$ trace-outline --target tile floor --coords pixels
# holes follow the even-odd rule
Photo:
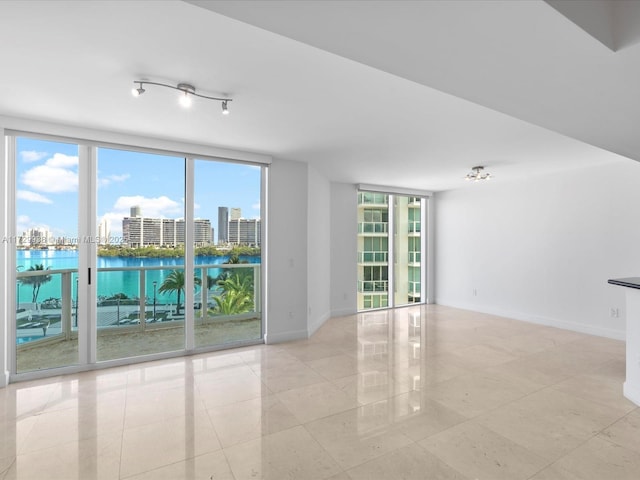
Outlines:
[[[383,311],[331,319],[309,340],[277,345],[253,347],[21,383],[0,390],[0,479],[275,479],[446,479],[619,480],[640,478],[640,409],[622,397],[625,347],[622,342],[461,310],[432,305]]]

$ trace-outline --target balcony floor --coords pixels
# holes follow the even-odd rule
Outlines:
[[[111,332],[107,335],[98,335],[97,346],[97,357],[98,361],[130,357],[134,356],[179,350],[184,349],[184,329],[182,324],[178,326],[144,331],[133,331]],[[42,369],[76,364],[78,360],[78,344],[77,339],[65,340],[18,349],[17,368],[18,373]],[[261,328],[259,319],[249,320],[234,320],[204,324],[197,324],[195,328],[196,347],[204,346],[221,345],[235,342],[260,339]]]

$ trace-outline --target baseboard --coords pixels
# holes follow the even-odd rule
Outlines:
[[[2,388],[6,387],[9,383],[10,379],[10,375],[9,371],[5,371],[3,375],[0,375],[0,388]]]
[[[624,382],[623,387],[623,392],[624,396],[636,405],[640,406],[640,388],[637,386],[631,386],[628,382]]]
[[[298,331],[293,331],[277,333],[265,333],[264,338],[265,344],[273,344],[280,343],[308,338],[307,334],[307,330],[296,330]]]
[[[320,317],[315,319],[309,324],[308,329],[308,337],[311,337],[330,317],[331,319],[331,313],[327,312],[321,316]]]
[[[330,316],[329,318],[346,316],[355,314],[358,312],[354,309],[350,308],[346,309],[341,309],[333,310],[330,312]]]
[[[536,324],[545,325],[586,334],[619,340],[626,340],[626,332],[622,330],[590,325],[554,318],[530,314],[493,307],[481,305],[447,301],[446,299],[437,299],[435,304],[479,312],[504,317]]]

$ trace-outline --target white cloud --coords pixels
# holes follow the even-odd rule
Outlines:
[[[19,153],[21,158],[23,162],[28,163],[36,162],[36,161],[40,160],[48,155],[48,153],[46,152],[28,151],[20,151]]]
[[[65,154],[59,153],[55,153],[54,156],[47,160],[44,164],[53,167],[61,167],[59,168],[72,167],[77,166],[79,162],[78,156],[70,156]]]
[[[134,196],[123,196],[118,198],[113,206],[114,210],[121,212],[125,212],[127,217],[129,215],[131,206],[141,206],[142,215],[146,217],[161,218],[172,218],[183,213],[183,208],[180,202],[175,201],[166,196],[162,196],[154,198],[149,198],[138,195]]]
[[[115,182],[119,182],[127,180],[129,177],[130,179],[130,174],[126,173],[124,174],[118,175],[114,174],[109,176],[108,178],[113,181]]]
[[[99,177],[98,181],[98,185],[101,186],[106,186],[114,182],[122,182],[130,178],[130,174],[126,173],[127,174],[122,174],[120,175],[114,174],[103,177]]]
[[[78,157],[66,155],[61,153],[56,153],[42,165],[39,165],[24,172],[21,177],[21,181],[32,189],[37,191],[51,193],[69,192],[76,191],[78,186],[78,173],[69,167],[77,167],[78,163]]]
[[[23,173],[20,180],[26,185],[35,190],[43,192],[52,193],[69,192],[76,191],[78,186],[78,177],[77,172],[63,168],[49,166],[45,164],[33,168]]]
[[[16,220],[16,231],[18,235],[22,234],[22,233],[30,228],[32,224],[32,222],[29,216],[25,215],[18,215]]]
[[[17,198],[23,200],[39,203],[44,203],[49,204],[54,203],[50,199],[38,193],[25,190],[17,190]]]
[[[261,206],[260,202],[259,202],[252,204],[252,209],[256,210],[260,210]]]

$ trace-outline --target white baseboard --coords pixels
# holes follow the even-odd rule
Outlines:
[[[640,406],[640,387],[637,385],[632,386],[628,382],[624,382],[623,387],[623,392],[624,396],[636,405]]]
[[[308,338],[307,334],[307,330],[299,330],[295,331],[292,331],[276,333],[266,333],[264,336],[264,340],[265,344],[273,344],[280,343]]]
[[[619,340],[626,340],[626,332],[623,330],[590,325],[554,318],[507,310],[495,307],[457,302],[448,301],[445,299],[437,299],[435,304],[485,313],[527,322],[559,328],[597,336]]]
[[[331,316],[330,312],[326,312],[318,318],[313,320],[309,325],[308,328],[308,337],[310,337],[328,320]]]
[[[6,387],[9,383],[10,379],[10,375],[9,371],[4,371],[4,375],[0,375],[0,388],[2,388]]]

